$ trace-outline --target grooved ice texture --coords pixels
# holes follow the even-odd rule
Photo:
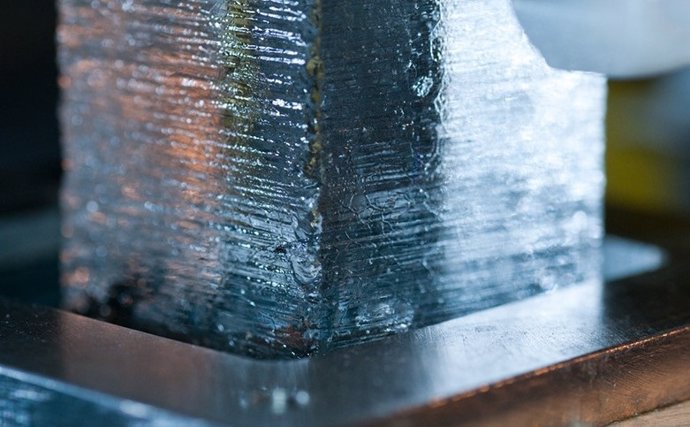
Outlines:
[[[65,164],[63,277],[66,305],[72,309],[140,329],[220,349],[265,357],[293,357],[363,341],[437,322],[564,285],[597,278],[601,225],[604,80],[598,76],[550,69],[526,39],[513,14],[509,0],[60,0],[61,24],[59,31]]]

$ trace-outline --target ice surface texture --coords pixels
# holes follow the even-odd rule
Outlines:
[[[604,80],[598,76],[550,69],[529,43],[515,19],[509,0],[130,0],[61,0],[59,36],[63,94],[62,118],[67,171],[63,194],[65,243],[62,255],[66,305],[74,310],[144,330],[224,350],[264,357],[293,357],[347,345],[433,323],[599,275],[597,252],[602,234]]]

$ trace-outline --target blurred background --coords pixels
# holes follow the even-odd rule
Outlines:
[[[0,22],[0,261],[0,294],[50,305],[58,303],[58,265],[57,251],[59,228],[57,212],[57,198],[60,176],[60,150],[56,108],[58,96],[54,36],[56,17],[54,0],[4,1]]]
[[[30,2],[6,2],[0,15],[0,98],[2,102],[0,118],[0,295],[55,306],[59,302],[58,269],[59,224],[57,203],[60,178],[60,148],[56,110],[58,99],[54,36],[56,20],[54,0],[34,0]],[[678,72],[658,78],[636,81],[611,81],[607,124],[607,168],[608,180],[607,203],[607,227],[610,232],[649,241],[677,238],[679,228],[690,232],[686,219],[690,210],[690,83],[690,72]]]

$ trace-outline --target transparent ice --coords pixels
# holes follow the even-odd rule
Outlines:
[[[527,40],[507,0],[141,0],[118,2],[101,0],[60,0],[61,24],[59,34],[66,176],[63,192],[63,277],[66,306],[85,314],[210,347],[262,357],[296,357],[401,332],[580,281],[598,279],[602,225],[604,80],[598,75],[552,70]]]

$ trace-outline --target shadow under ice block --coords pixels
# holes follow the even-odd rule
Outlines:
[[[62,255],[65,304],[73,310],[147,331],[219,349],[264,357],[296,357],[401,332],[576,282],[598,279],[602,225],[604,80],[598,75],[552,70],[530,44],[516,20],[509,0],[127,0],[61,0],[59,37],[63,95],[62,119],[67,172],[63,190],[64,246]]]

